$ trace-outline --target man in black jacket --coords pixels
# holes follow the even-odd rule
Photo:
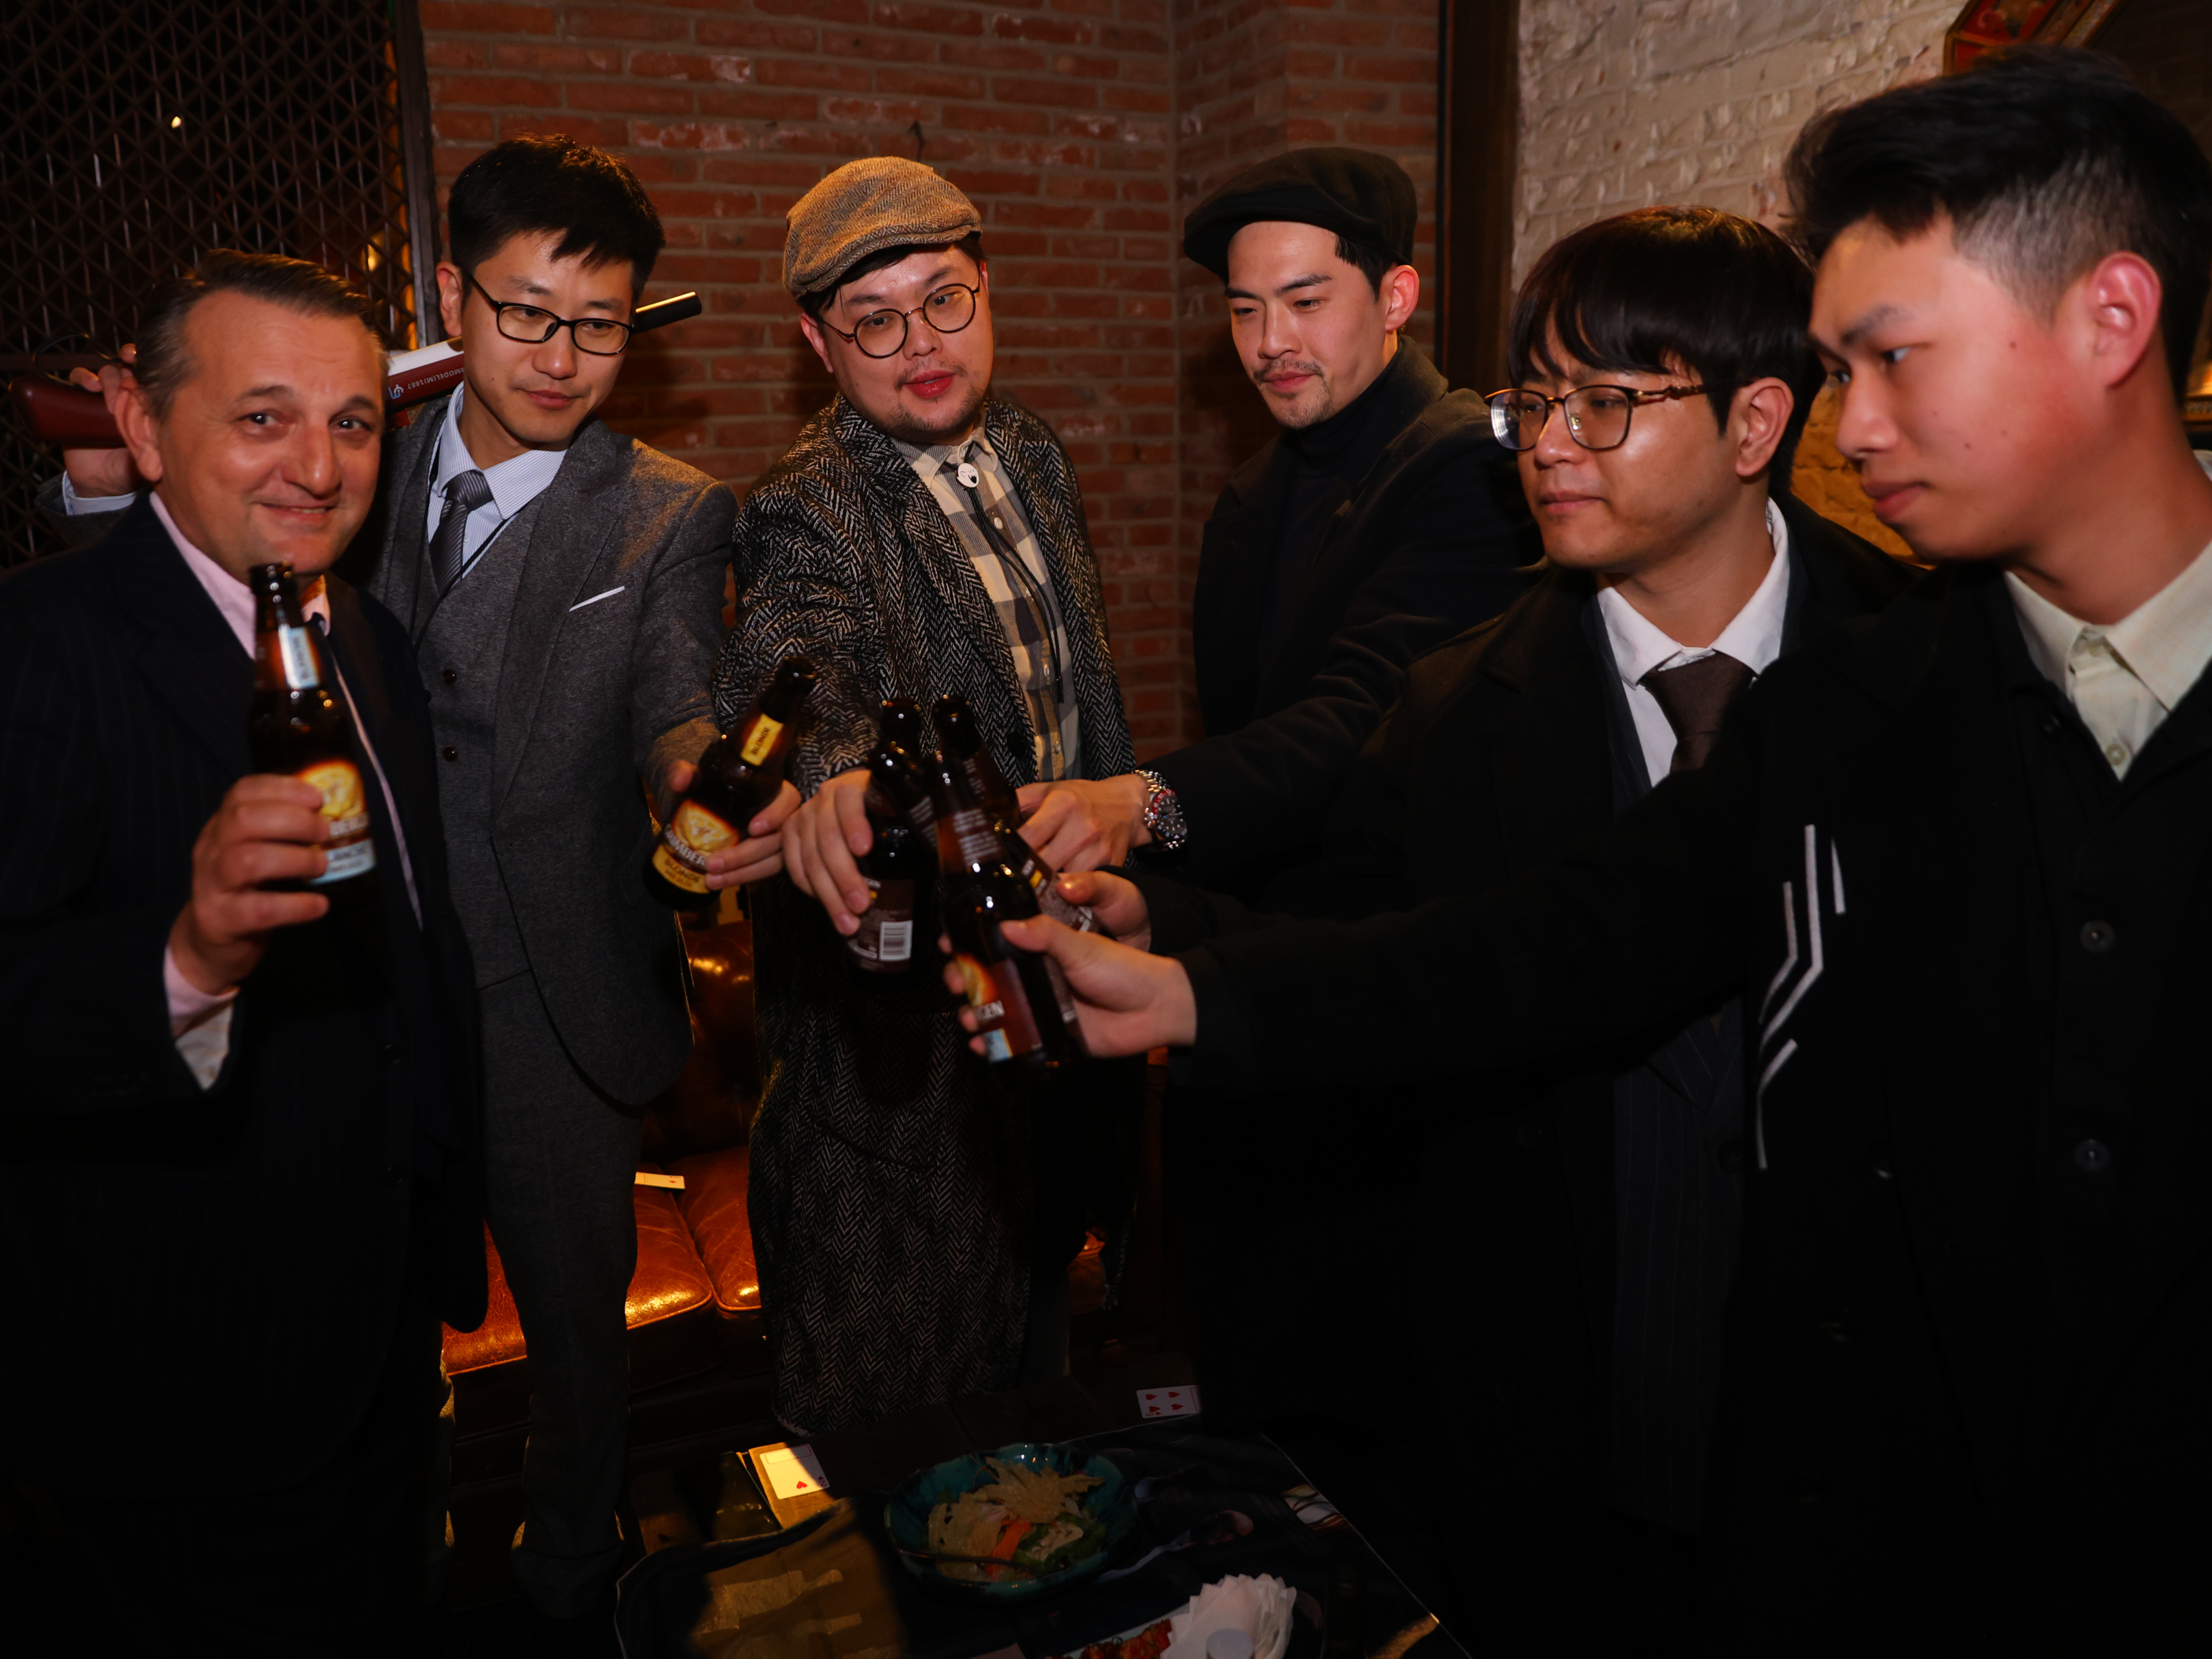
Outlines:
[[[10,1334],[0,1385],[8,1466],[52,1488],[75,1530],[98,1543],[125,1628],[184,1651],[386,1654],[404,1650],[424,1567],[423,1488],[441,1393],[438,1319],[472,1328],[484,1311],[471,964],[447,890],[428,705],[398,622],[328,572],[367,512],[378,474],[384,359],[359,298],[317,266],[263,256],[215,254],[149,307],[136,387],[120,397],[119,420],[141,475],[156,482],[100,544],[15,570],[0,587],[0,1028],[10,1073],[0,1133],[0,1315]],[[253,774],[246,736],[255,676],[252,565],[291,563],[355,725],[376,860],[372,896],[335,912],[313,884],[325,871],[324,798],[299,779]]]
[[[1184,877],[1256,895],[1273,872],[1313,855],[1319,813],[1400,687],[1405,665],[1434,645],[1504,610],[1522,591],[1539,550],[1478,394],[1455,392],[1401,331],[1419,306],[1420,279],[1410,263],[1418,208],[1413,181],[1389,159],[1351,149],[1297,149],[1239,173],[1194,210],[1186,222],[1185,253],[1223,280],[1236,350],[1283,434],[1236,471],[1205,529],[1191,623],[1205,739],[1111,780],[1033,786],[1022,793],[1032,841],[1057,869],[1119,865],[1129,847],[1157,847]]]
[[[1226,934],[1173,962],[1041,929],[1079,983],[1093,1052],[1178,1042],[1195,1074],[1257,1086],[1461,1073],[1474,1054],[1504,1066],[1668,1022],[1738,987],[1747,1014],[1747,1219],[1704,1522],[1705,1645],[1743,1653],[2197,1650],[2212,1637],[2211,1528],[2198,1496],[2212,1463],[2201,1380],[2212,1367],[2212,1173],[2198,1040],[2212,896],[2203,860],[2212,824],[2212,490],[2176,412],[2212,269],[2212,167],[2182,124],[2088,54],[2032,50],[1831,113],[1802,136],[1789,169],[1802,235],[1820,260],[1813,336],[1847,387],[1838,437],[1884,517],[1943,569],[1873,619],[1818,641],[1747,692],[1708,765],[1656,791],[1614,830],[1509,889],[1363,921]]]

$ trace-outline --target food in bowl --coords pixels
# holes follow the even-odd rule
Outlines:
[[[930,1512],[927,1528],[928,1548],[933,1555],[985,1558],[978,1560],[939,1560],[932,1564],[940,1575],[957,1582],[985,1583],[1054,1576],[1106,1547],[1107,1527],[1086,1510],[1082,1495],[1102,1484],[1097,1477],[1086,1474],[1064,1474],[1048,1468],[1021,1465],[994,1456],[984,1460],[992,1478],[972,1490],[936,1504]]]

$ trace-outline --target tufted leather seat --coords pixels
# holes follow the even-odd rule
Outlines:
[[[635,1188],[639,1257],[628,1297],[631,1389],[635,1393],[726,1366],[743,1376],[766,1370],[766,1340],[746,1203],[746,1129],[758,1097],[758,1063],[754,1041],[750,924],[741,921],[684,931],[692,976],[694,1054],[682,1078],[644,1113],[642,1170],[684,1176],[685,1191],[642,1186]],[[487,1318],[474,1333],[444,1332],[445,1364],[454,1383],[457,1432],[466,1436],[518,1425],[527,1419],[530,1389],[525,1340],[495,1248],[487,1232],[486,1249],[490,1294]]]

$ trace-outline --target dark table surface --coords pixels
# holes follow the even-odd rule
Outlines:
[[[1261,1434],[1208,1434],[1202,1417],[1142,1420],[1139,1389],[1188,1381],[1175,1361],[1155,1361],[1135,1372],[1084,1381],[1065,1378],[939,1407],[813,1442],[836,1504],[787,1530],[777,1529],[735,1455],[677,1473],[658,1506],[680,1513],[644,1522],[648,1542],[661,1544],[623,1580],[619,1624],[628,1659],[1054,1659],[1178,1612],[1197,1588],[1231,1574],[1274,1575],[1299,1594],[1288,1659],[1465,1659],[1464,1651],[1278,1447]],[[1079,1440],[1146,1485],[1134,1528],[1113,1551],[1108,1571],[1127,1568],[1209,1516],[1232,1510],[1251,1523],[1242,1535],[1168,1551],[1110,1583],[1092,1582],[1033,1602],[973,1605],[924,1587],[904,1571],[884,1540],[884,1495],[911,1472],[963,1454],[1018,1443]]]

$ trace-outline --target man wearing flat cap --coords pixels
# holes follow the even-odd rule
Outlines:
[[[753,487],[735,527],[738,617],[714,675],[717,714],[731,726],[781,658],[804,653],[819,670],[785,793],[713,866],[716,884],[752,882],[766,1090],[752,1132],[750,1206],[772,1340],[777,1415],[795,1432],[820,1432],[1063,1369],[1066,1267],[1083,1240],[1084,1181],[1098,1165],[1070,1146],[1093,1100],[1133,1080],[1109,1066],[1036,1116],[987,1079],[987,1064],[968,1052],[933,971],[860,975],[843,948],[869,898],[854,860],[871,843],[862,801],[884,699],[961,695],[970,705],[997,765],[1013,783],[1121,776],[1133,760],[1079,492],[1069,459],[1042,420],[990,391],[994,349],[990,283],[975,208],[955,185],[915,161],[876,156],[834,171],[790,210],[783,270],[805,337],[836,380],[837,395]]]
[[[1402,331],[1419,304],[1420,279],[1410,264],[1419,206],[1412,180],[1394,161],[1354,149],[1325,147],[1296,150],[1249,168],[1217,190],[1187,218],[1184,252],[1224,281],[1231,337],[1242,363],[1283,433],[1233,473],[1205,529],[1192,618],[1198,690],[1207,738],[1105,782],[1042,785],[1023,792],[1051,860],[1067,868],[1079,848],[1096,846],[1094,862],[1114,864],[1133,845],[1195,881],[1255,896],[1276,882],[1278,908],[1291,904],[1297,866],[1314,855],[1327,803],[1416,656],[1511,605],[1540,550],[1479,395],[1455,392]]]

